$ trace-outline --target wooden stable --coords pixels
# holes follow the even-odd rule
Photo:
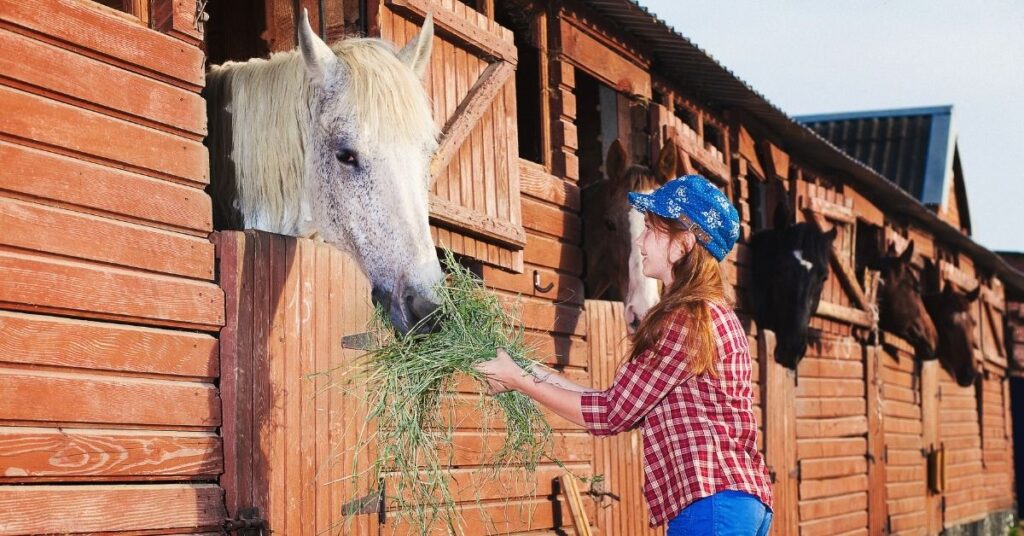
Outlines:
[[[602,176],[603,153],[615,138],[624,140],[635,162],[651,164],[660,145],[671,139],[735,201],[743,220],[740,243],[724,265],[746,327],[754,362],[756,415],[776,488],[776,534],[928,534],[987,529],[1003,523],[1014,503],[1007,347],[1024,336],[1003,331],[1007,289],[1021,292],[1024,279],[963,234],[956,210],[934,213],[790,120],[697,48],[627,0],[532,2],[524,0],[266,0],[254,11],[249,2],[177,0],[94,2],[87,0],[0,0],[0,104],[0,341],[0,533],[209,533],[259,522],[281,534],[391,534],[394,518],[373,510],[372,483],[345,481],[354,466],[345,453],[361,415],[355,394],[332,388],[337,378],[321,373],[352,362],[369,312],[366,282],[348,258],[322,244],[257,233],[213,232],[208,183],[203,60],[238,59],[293,47],[296,5],[310,10],[314,29],[331,39],[359,31],[404,43],[431,12],[438,30],[426,83],[442,135],[431,199],[432,232],[437,245],[455,250],[500,296],[520,300],[526,335],[542,357],[577,381],[608,386],[626,350],[621,304],[589,299],[584,284],[580,188]],[[475,495],[460,495],[468,533],[574,534],[573,517],[581,505],[597,535],[650,535],[642,495],[642,445],[638,433],[600,440],[554,417],[557,455],[579,474],[604,476],[578,500],[562,492],[558,467],[545,463],[530,482],[483,487],[482,511]],[[905,340],[872,331],[876,280],[858,272],[857,241],[870,232],[902,247],[914,239],[918,264],[928,257],[959,290],[984,289],[974,311],[983,373],[975,387],[961,387],[935,362],[919,364]],[[749,320],[750,235],[766,227],[780,198],[788,197],[800,220],[839,229],[808,355],[794,372],[774,362],[774,335]],[[458,431],[458,478],[478,478],[469,454],[493,439],[471,423]],[[204,40],[202,6],[211,14]]]

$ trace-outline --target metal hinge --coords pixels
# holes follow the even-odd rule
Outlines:
[[[383,478],[379,482],[379,489],[364,496],[355,499],[341,506],[341,514],[345,516],[363,515],[375,513],[377,514],[379,524],[384,524],[386,520],[386,509],[384,505],[385,499],[385,484]]]
[[[343,336],[341,342],[342,348],[346,349],[363,350],[368,350],[372,348],[373,338],[372,333],[368,332],[362,332]]]
[[[241,509],[237,518],[233,518],[225,519],[222,525],[223,532],[229,534],[236,533],[240,536],[264,536],[266,528],[266,521],[261,518],[258,508],[252,507]]]

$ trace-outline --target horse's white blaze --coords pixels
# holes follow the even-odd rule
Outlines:
[[[658,281],[643,274],[643,260],[637,240],[644,230],[645,226],[644,215],[635,210],[630,210],[628,216],[630,240],[629,244],[630,250],[628,262],[629,281],[625,297],[625,307],[627,312],[636,318],[626,318],[628,327],[633,330],[633,323],[643,318],[647,313],[660,299]]]
[[[812,270],[814,266],[812,262],[807,260],[803,258],[803,251],[798,249],[791,252],[793,256],[808,272]]]

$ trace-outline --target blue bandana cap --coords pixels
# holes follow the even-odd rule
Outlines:
[[[739,234],[739,217],[736,209],[723,192],[701,175],[687,175],[668,182],[650,194],[631,192],[628,195],[629,202],[635,209],[643,213],[648,212],[669,219],[680,219],[688,229],[694,233],[700,243],[720,262],[727,256],[737,241]]]

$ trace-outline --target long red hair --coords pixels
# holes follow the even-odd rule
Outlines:
[[[717,377],[717,344],[708,303],[713,302],[729,306],[733,306],[733,294],[723,278],[721,265],[699,242],[672,266],[673,282],[664,292],[660,302],[650,309],[641,322],[633,337],[633,345],[629,360],[635,360],[646,350],[655,346],[664,334],[668,324],[677,313],[684,313],[690,338],[687,344],[694,344],[697,349],[689,365],[691,372],[696,375],[707,373]],[[681,220],[669,219],[647,213],[646,218],[650,226],[659,231],[668,234],[672,241],[681,241],[687,230]]]

